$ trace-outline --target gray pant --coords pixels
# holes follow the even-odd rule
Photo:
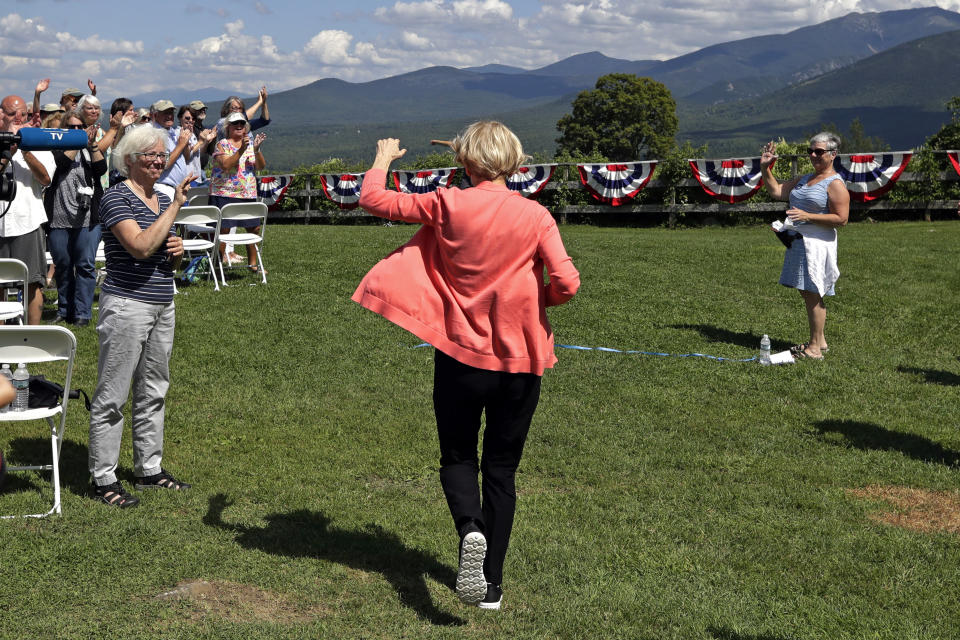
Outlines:
[[[92,404],[89,438],[89,468],[95,484],[101,486],[117,482],[116,472],[123,430],[123,411],[132,383],[133,389],[132,410],[132,434],[135,476],[142,477],[160,473],[163,441],[165,397],[169,384],[169,361],[173,345],[175,321],[175,306],[173,302],[166,304],[153,304],[107,294],[100,297],[97,327],[99,342],[98,379]]]

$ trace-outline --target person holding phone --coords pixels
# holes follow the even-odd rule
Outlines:
[[[786,213],[787,247],[779,283],[797,289],[804,301],[809,325],[809,340],[790,348],[795,358],[821,360],[828,347],[825,336],[826,309],[823,297],[834,295],[834,285],[840,274],[837,264],[837,229],[846,225],[848,220],[850,197],[844,182],[832,166],[840,145],[840,138],[832,132],[823,132],[811,137],[807,151],[815,172],[794,178],[782,184],[773,175],[771,167],[776,157],[775,143],[770,142],[762,149],[761,164],[764,185],[771,197],[777,200],[790,201]]]

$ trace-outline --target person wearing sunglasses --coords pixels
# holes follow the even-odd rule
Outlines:
[[[58,294],[56,322],[68,322],[80,327],[88,326],[92,317],[92,307],[96,282],[95,256],[101,236],[99,214],[99,207],[103,192],[101,177],[107,173],[107,162],[95,139],[100,130],[95,121],[90,123],[81,108],[66,113],[61,124],[61,128],[84,130],[88,138],[87,149],[53,150],[56,169],[50,187],[45,191],[44,202],[49,221],[48,245],[54,263]],[[119,122],[118,117],[110,130],[115,133]]]
[[[787,247],[779,283],[798,290],[805,304],[809,328],[809,339],[791,348],[795,358],[821,360],[828,347],[825,335],[826,308],[824,302],[824,297],[834,295],[834,286],[840,274],[837,263],[837,229],[848,224],[850,198],[844,182],[833,167],[841,141],[835,133],[821,132],[810,139],[807,152],[814,171],[781,184],[773,175],[771,167],[776,158],[776,149],[773,141],[763,147],[761,164],[764,186],[773,199],[789,202],[784,225]]]

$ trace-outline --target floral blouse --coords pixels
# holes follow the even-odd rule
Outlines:
[[[256,162],[253,145],[249,143],[241,158],[237,167],[228,171],[220,168],[216,162],[217,156],[232,156],[240,148],[228,139],[222,139],[217,143],[213,156],[210,190],[210,195],[237,198],[253,199],[257,198]]]

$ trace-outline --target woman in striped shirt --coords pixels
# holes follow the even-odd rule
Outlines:
[[[118,169],[128,177],[104,193],[100,213],[108,274],[102,285],[97,326],[99,344],[98,381],[91,409],[89,460],[95,498],[107,504],[123,508],[136,506],[140,500],[126,492],[116,477],[123,426],[123,409],[132,384],[132,426],[136,489],[161,488],[179,490],[190,488],[161,468],[163,441],[165,397],[169,384],[169,359],[172,351],[175,322],[173,272],[183,253],[182,240],[173,233],[174,218],[185,201],[188,185],[196,176],[190,175],[176,188],[173,201],[153,188],[167,161],[163,130],[138,126],[125,135],[115,152],[119,156]]]

